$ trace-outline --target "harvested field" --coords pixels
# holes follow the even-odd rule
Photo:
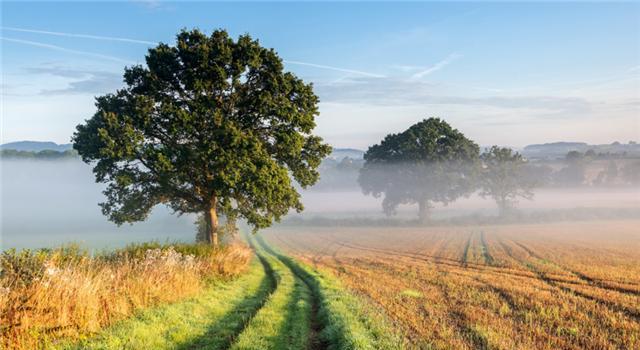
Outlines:
[[[569,222],[549,224],[407,228],[276,228],[264,233],[268,241],[285,251],[312,264],[332,270],[351,288],[383,307],[391,318],[404,330],[415,348],[458,349],[496,348],[501,349],[640,349],[640,225],[640,220],[614,221]]]

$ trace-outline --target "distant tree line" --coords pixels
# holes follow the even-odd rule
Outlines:
[[[536,182],[542,187],[621,186],[634,186],[640,184],[640,158],[626,158],[620,154],[571,151],[562,157],[554,160],[544,159],[529,159],[518,153],[523,164],[520,176]],[[341,159],[331,158],[325,159],[319,169],[322,175],[318,184],[314,186],[314,190],[332,190],[358,188],[357,180],[360,169],[364,166],[366,160],[347,157]]]
[[[563,161],[564,167],[555,172],[549,172],[550,176],[548,180],[548,184],[560,186],[581,186],[585,185],[602,186],[608,186],[617,184],[640,185],[640,159],[633,159],[624,161],[622,166],[613,158],[604,158],[596,154],[591,150],[584,153],[573,151],[568,152]],[[589,164],[597,160],[603,160],[608,159],[606,167],[599,170],[595,178],[589,180],[586,175]]]
[[[2,149],[0,152],[0,157],[8,159],[31,159],[46,160],[79,158],[77,151],[73,150],[59,151],[52,150],[32,151],[23,151],[11,149]]]

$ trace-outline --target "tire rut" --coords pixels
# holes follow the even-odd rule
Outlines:
[[[256,240],[265,252],[275,257],[287,267],[296,279],[300,280],[307,288],[311,296],[310,330],[309,339],[307,347],[308,350],[324,350],[329,348],[329,345],[323,341],[320,335],[322,330],[322,325],[319,318],[318,313],[320,302],[320,297],[316,289],[309,280],[313,278],[311,275],[304,275],[291,259],[276,252],[259,236]]]
[[[487,265],[494,266],[495,264],[495,260],[491,254],[487,243],[486,240],[484,231],[481,231],[480,237],[480,241],[482,246],[482,253],[484,260]]]
[[[574,296],[589,300],[595,303],[603,306],[615,312],[617,312],[637,321],[640,320],[640,312],[620,305],[616,303],[601,299],[593,296],[568,287],[561,284],[558,281],[551,278],[544,272],[540,270],[531,264],[521,260],[514,256],[511,251],[507,251],[509,256],[537,275],[539,279],[549,286],[553,288],[561,290]],[[530,250],[528,249],[524,249],[528,254]],[[520,245],[516,242],[513,243],[520,247]],[[531,256],[537,259],[536,256],[529,254]]]
[[[250,314],[244,321],[242,325],[228,340],[228,344],[227,348],[231,346],[235,342],[239,335],[243,333],[251,321],[264,306],[267,301],[271,295],[275,292],[278,287],[278,283],[276,278],[275,273],[272,267],[269,263],[262,255],[258,253],[252,241],[247,239],[247,241],[261,264],[262,265],[266,275],[270,282],[270,290],[260,302],[259,306],[254,310]]]
[[[469,260],[468,262],[469,250],[470,250],[473,233],[470,233],[465,245],[461,258],[461,266],[466,267],[468,266]]]
[[[568,268],[548,259],[545,258],[536,253],[530,248],[522,244],[517,242],[512,242],[515,244],[526,252],[532,257],[539,260],[543,261],[547,261],[559,268],[577,277],[577,278],[590,285],[603,289],[614,291],[625,294],[630,294],[640,296],[640,291],[632,289],[621,287],[612,286],[602,281],[588,276],[578,271]]]

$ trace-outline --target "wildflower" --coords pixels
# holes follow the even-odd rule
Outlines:
[[[55,264],[51,261],[47,261],[45,264],[45,274],[48,276],[53,276],[59,273],[60,273],[61,270],[55,266]]]

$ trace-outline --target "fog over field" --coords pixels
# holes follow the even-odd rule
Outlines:
[[[157,207],[147,221],[117,226],[103,216],[98,203],[104,200],[102,185],[96,184],[90,167],[77,159],[61,160],[27,160],[3,159],[0,163],[2,167],[2,184],[1,237],[2,249],[17,248],[33,248],[57,246],[65,242],[78,242],[91,248],[112,248],[136,241],[165,240],[193,241],[195,234],[194,215],[177,216],[164,206]],[[626,210],[625,218],[637,216],[637,210],[640,206],[640,187],[619,186],[607,188],[597,187],[566,188],[561,189],[547,188],[535,189],[534,200],[519,200],[518,207],[522,213],[547,212],[557,209],[589,208],[597,214],[599,208],[609,216],[618,209]],[[381,208],[382,199],[363,195],[354,182],[349,188],[332,190],[312,188],[302,192],[305,209],[301,214],[292,213],[283,219],[284,223],[293,218],[304,220],[318,218],[368,218],[381,219],[386,217]],[[474,194],[467,198],[462,198],[446,206],[435,204],[432,215],[435,220],[472,215],[493,216],[498,213],[494,202]],[[417,205],[400,205],[396,219],[409,220],[415,219]],[[344,181],[354,181],[350,178]]]
[[[76,159],[57,161],[3,160],[0,163],[2,167],[2,238],[2,248],[29,248],[58,246],[65,242],[77,242],[93,248],[105,248],[123,245],[132,241],[165,240],[194,240],[194,218],[187,216],[179,217],[170,214],[169,210],[163,207],[156,208],[148,221],[118,227],[103,216],[98,203],[103,201],[102,186],[95,183],[90,167]]]
[[[624,208],[631,209],[640,207],[640,187],[623,187],[597,188],[585,187],[583,188],[564,188],[560,189],[544,188],[535,190],[535,196],[532,201],[523,199],[518,202],[518,208],[525,212],[542,210],[584,208]],[[353,214],[361,213],[368,216],[385,215],[381,210],[382,198],[375,198],[363,195],[360,191],[355,190],[351,191],[322,192],[312,191],[306,191],[303,195],[305,207],[304,216],[344,213]],[[443,217],[450,215],[467,215],[472,214],[497,215],[497,209],[493,200],[473,194],[467,198],[462,198],[447,205],[435,205],[434,210],[434,218]],[[403,205],[398,210],[398,216],[416,216],[416,210],[415,205]]]

